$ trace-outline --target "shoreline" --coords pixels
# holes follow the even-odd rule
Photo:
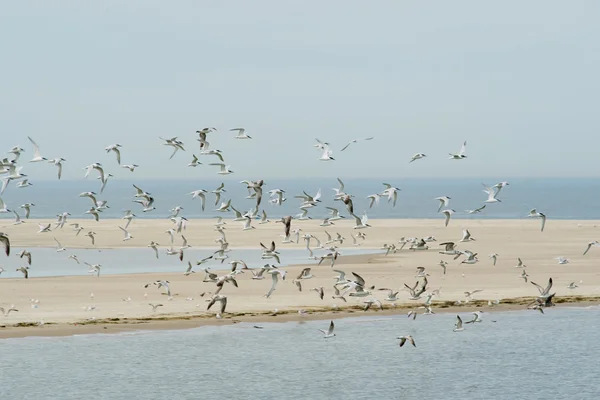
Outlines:
[[[63,337],[92,334],[117,334],[127,332],[139,332],[192,329],[207,326],[227,326],[239,323],[279,323],[324,320],[334,320],[365,316],[402,316],[406,318],[407,311],[417,308],[415,304],[404,303],[394,306],[388,306],[381,310],[364,311],[360,306],[348,306],[335,309],[307,309],[305,314],[301,315],[296,311],[289,310],[276,313],[272,312],[244,313],[226,313],[222,319],[216,319],[213,314],[202,313],[186,315],[168,314],[160,314],[154,317],[142,318],[111,318],[65,323],[49,323],[38,325],[34,323],[21,323],[17,325],[0,325],[0,340],[5,339],[36,337]],[[506,299],[500,304],[489,306],[486,299],[457,305],[449,301],[432,303],[436,310],[435,314],[468,314],[476,311],[495,312],[525,311],[535,297]],[[600,306],[600,296],[567,296],[554,298],[556,305],[548,310],[582,307]],[[417,318],[425,318],[424,314],[419,311]]]

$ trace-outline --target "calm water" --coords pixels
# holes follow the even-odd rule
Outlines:
[[[600,351],[598,336],[600,308],[592,307],[587,309],[552,309],[544,315],[530,311],[491,313],[482,322],[459,333],[452,332],[455,315],[419,316],[414,322],[402,316],[378,318],[374,316],[336,320],[336,338],[323,339],[317,329],[327,327],[328,321],[260,324],[264,329],[254,329],[251,325],[217,326],[177,331],[163,331],[110,335],[88,335],[58,338],[22,338],[0,340],[1,399],[197,399],[207,397],[215,399],[448,399],[596,399],[600,390],[597,367]],[[407,334],[414,336],[418,347],[398,347],[396,337]]]
[[[345,179],[345,191],[355,195],[355,212],[360,213],[367,209],[370,218],[442,218],[437,213],[438,203],[434,198],[441,196],[452,197],[450,207],[457,211],[456,218],[523,218],[531,208],[537,208],[553,219],[599,219],[600,215],[595,201],[600,190],[600,179],[508,179],[510,186],[504,188],[499,197],[503,203],[490,204],[481,214],[474,216],[459,213],[481,206],[487,197],[482,191],[482,182],[493,184],[507,178],[465,179],[408,179],[398,178],[387,181],[402,189],[395,209],[383,199],[380,205],[369,210],[366,195],[381,192],[383,188],[380,180],[357,180]],[[202,213],[199,199],[192,200],[188,193],[196,189],[214,190],[221,182],[225,182],[227,191],[222,199],[233,199],[233,205],[241,211],[246,211],[253,207],[255,200],[246,199],[247,191],[237,178],[228,178],[217,181],[135,181],[117,180],[109,182],[103,194],[98,196],[98,200],[107,200],[111,208],[103,212],[102,218],[120,218],[123,210],[132,209],[140,218],[167,218],[170,209],[178,205],[184,207],[183,215],[189,218],[204,218],[233,215],[214,212],[214,195],[209,193],[206,210]],[[3,197],[9,208],[14,208],[22,213],[18,206],[28,201],[37,205],[32,210],[32,217],[53,219],[56,214],[68,211],[75,217],[93,218],[83,213],[91,207],[91,201],[87,198],[78,198],[79,193],[86,191],[99,191],[99,183],[94,179],[76,181],[38,181],[26,188],[9,187]],[[321,188],[323,196],[322,205],[311,210],[309,215],[316,219],[323,218],[329,213],[324,207],[331,206],[343,209],[343,204],[332,200],[334,191],[330,189],[339,186],[335,179],[315,180],[266,180],[265,195],[262,206],[273,219],[286,215],[297,215],[301,201],[293,196],[302,194],[303,189],[312,196]],[[135,193],[132,182],[155,196],[155,211],[143,214],[139,205],[131,202]],[[269,205],[267,191],[276,188],[285,189],[288,200],[281,206]],[[0,214],[0,218],[13,218],[13,214]]]
[[[89,268],[83,261],[93,264],[101,264],[101,275],[110,274],[119,274],[165,272],[184,272],[187,267],[187,260],[199,260],[212,254],[215,250],[205,249],[190,249],[186,250],[184,262],[179,261],[178,257],[166,255],[164,249],[159,249],[159,259],[156,259],[154,251],[150,249],[129,248],[100,250],[94,249],[74,249],[58,253],[53,248],[37,248],[32,254],[32,264],[29,277],[80,275],[87,275]],[[195,267],[195,271],[201,271],[205,266],[215,270],[232,268],[228,261],[235,260],[244,260],[250,268],[260,267],[266,263],[276,263],[274,259],[261,260],[262,251],[254,249],[234,249],[227,253],[229,257],[224,263],[217,261],[204,264]],[[281,249],[281,266],[297,264],[315,263],[308,259],[308,253],[301,243],[297,249]],[[21,278],[22,274],[15,270],[25,263],[17,257],[12,257],[4,259],[2,265],[5,270],[0,276],[0,278]],[[363,249],[349,249],[339,250],[345,255],[375,253],[380,251]],[[81,264],[77,264],[74,260],[68,259],[69,254],[76,254]],[[315,255],[324,255],[325,251],[315,251]],[[22,249],[13,248],[15,254]]]

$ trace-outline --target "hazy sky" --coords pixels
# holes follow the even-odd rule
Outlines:
[[[82,167],[97,160],[110,167],[106,170],[130,178],[102,148],[117,141],[123,145],[123,163],[140,163],[136,178],[169,177],[191,172],[186,166],[198,150],[195,130],[211,125],[220,130],[210,138],[212,146],[223,150],[238,179],[321,176],[401,177],[474,176],[599,176],[600,114],[597,110],[600,87],[600,1],[370,1],[108,1],[4,1],[0,15],[0,74],[0,141],[3,152],[18,144],[26,148],[25,160],[30,160],[32,149],[25,137],[32,136],[39,144],[45,157],[66,157],[64,179],[83,178]],[[318,162],[320,154],[312,147],[315,137],[331,142],[336,162]],[[169,161],[170,152],[157,138],[179,136],[188,149]],[[53,165],[26,165],[23,171],[36,179],[52,178],[56,174]],[[458,151],[463,140],[468,140],[468,160],[450,161],[447,153]],[[228,128],[246,127],[253,141],[234,140]],[[204,165],[188,176],[217,177],[215,168]],[[349,140],[371,136],[376,139],[339,151]],[[411,154],[425,152],[429,158],[408,165]]]

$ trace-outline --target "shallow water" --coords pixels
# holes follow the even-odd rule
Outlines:
[[[57,338],[21,338],[0,340],[0,354],[2,354],[0,396],[7,399],[55,398],[66,399],[196,399],[204,397],[238,399],[396,399],[400,398],[413,399],[595,399],[600,391],[597,370],[600,347],[598,336],[600,307],[551,309],[544,315],[531,311],[484,313],[484,322],[467,326],[464,332],[452,332],[456,315],[444,314],[420,316],[414,321],[403,316],[387,317],[370,316],[336,320],[336,337],[325,340],[317,329],[325,329],[330,321],[319,321],[259,324],[265,329],[255,329],[252,325],[212,326],[180,331],[155,331],[109,335],[87,335]],[[417,346],[398,347],[397,335],[414,335]]]
[[[153,250],[149,248],[95,249],[74,249],[63,252],[58,252],[50,248],[35,248],[30,269],[30,277],[88,275],[89,267],[83,263],[101,264],[101,275],[115,274],[170,272],[184,272],[187,267],[187,262],[180,262],[177,256],[166,256],[164,249],[159,249],[159,258],[157,259]],[[261,259],[262,251],[254,249],[234,249],[226,254],[230,257],[222,263],[218,261],[210,262],[195,267],[195,271],[207,267],[215,270],[232,268],[228,261],[235,260],[244,260],[250,268],[259,267],[266,263],[275,264],[275,259]],[[281,266],[314,263],[314,260],[309,260],[306,248],[300,249],[280,249]],[[15,269],[26,263],[17,257],[10,257],[4,261],[3,267],[5,271],[0,275],[0,279],[5,278],[21,278],[22,274]],[[215,249],[197,249],[191,248],[185,251],[185,260],[199,260],[212,254]],[[380,252],[375,250],[349,248],[341,250],[343,255],[367,254]],[[67,257],[72,254],[77,256],[81,264]],[[19,252],[21,248],[13,248],[14,255]],[[323,251],[315,251],[315,255],[322,255]]]

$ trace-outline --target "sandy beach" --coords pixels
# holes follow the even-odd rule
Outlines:
[[[400,237],[435,237],[437,241],[429,243],[430,249],[423,251],[402,250],[394,254],[344,256],[344,247],[352,247],[353,221],[336,221],[336,226],[321,228],[316,221],[293,221],[292,229],[299,227],[325,241],[324,228],[331,234],[340,233],[347,239],[340,247],[341,255],[333,268],[362,275],[368,286],[375,286],[371,296],[382,301],[385,309],[382,313],[406,313],[407,308],[418,308],[424,299],[411,301],[402,284],[414,284],[416,267],[426,267],[430,290],[440,288],[440,295],[433,298],[433,312],[454,311],[453,302],[465,300],[465,291],[482,290],[472,297],[477,301],[459,309],[466,311],[476,308],[488,309],[487,300],[501,300],[496,309],[524,308],[523,304],[538,293],[534,286],[520,278],[522,268],[515,268],[519,256],[523,261],[530,279],[544,286],[551,276],[554,281],[554,290],[563,301],[595,301],[600,294],[600,272],[596,269],[600,256],[600,248],[592,248],[586,256],[582,255],[588,242],[597,239],[596,221],[548,221],[545,232],[540,232],[540,220],[453,220],[447,228],[441,220],[370,220],[372,227],[363,231],[368,235],[361,248],[379,248],[385,243],[397,243]],[[49,277],[25,279],[0,279],[0,307],[14,305],[19,311],[0,318],[0,338],[36,335],[63,335],[134,329],[175,329],[217,323],[280,321],[304,318],[329,318],[360,314],[365,298],[347,297],[348,303],[332,298],[335,273],[327,260],[319,266],[307,259],[307,265],[285,267],[288,271],[287,279],[279,283],[270,299],[264,297],[271,285],[270,275],[263,280],[253,280],[250,272],[238,275],[239,288],[227,284],[221,293],[228,296],[227,313],[221,321],[214,319],[215,310],[206,311],[206,300],[215,289],[215,283],[203,283],[204,273],[198,266],[198,272],[188,276],[182,274],[162,273],[119,275]],[[67,227],[48,233],[37,233],[37,224],[45,221],[30,220],[16,227],[4,219],[0,224],[2,231],[9,234],[13,249],[10,257],[15,257],[16,249],[25,247],[35,254],[35,247],[54,247],[56,238],[67,248],[91,248],[91,242],[84,234],[88,229],[97,232],[97,248],[144,247],[153,239],[164,245],[169,243],[168,235],[163,232],[173,226],[169,220],[134,220],[129,229],[134,238],[123,243],[118,220],[71,220],[87,227],[78,237]],[[259,242],[275,241],[280,248],[302,248],[305,244],[280,244],[283,225],[271,222],[251,231],[242,231],[240,223],[227,221],[227,238],[231,248],[254,248],[260,253]],[[214,240],[219,234],[213,230],[214,220],[191,220],[185,233],[190,246],[216,248]],[[458,249],[478,252],[479,262],[473,265],[462,264],[451,256],[438,254],[440,242],[461,240],[463,227],[469,229],[475,241],[459,244]],[[292,280],[306,266],[312,266],[314,278],[303,281],[303,289],[300,293]],[[145,284],[160,279],[171,281],[172,300],[152,285],[144,289]],[[400,292],[395,305],[384,300],[388,292],[380,288],[389,288]],[[324,286],[325,296],[322,301],[311,288]],[[491,252],[499,254],[497,265],[493,266],[488,256]],[[570,263],[559,266],[556,256],[570,259]],[[438,264],[441,259],[448,262],[446,275]],[[31,268],[43,268],[43,260],[36,260]],[[163,303],[154,313],[148,303]],[[301,308],[311,313],[302,317],[297,314]],[[569,282],[576,282],[578,289],[568,289]],[[35,309],[29,299],[40,299]],[[262,265],[249,265],[254,269]]]

